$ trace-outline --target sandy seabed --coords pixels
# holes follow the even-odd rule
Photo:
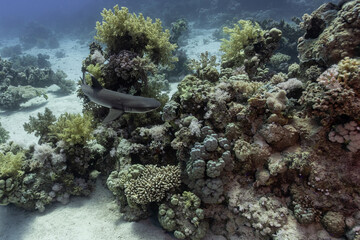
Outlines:
[[[26,211],[12,206],[0,206],[0,240],[116,240],[129,239],[160,240],[175,239],[170,234],[166,233],[154,218],[138,222],[127,222],[122,219],[112,193],[98,181],[95,191],[88,197],[72,197],[66,206],[59,203],[48,206],[43,213]],[[43,101],[35,107],[24,108],[17,112],[0,111],[0,121],[3,127],[10,132],[10,139],[20,145],[26,147],[37,142],[38,138],[31,134],[27,134],[23,128],[23,124],[29,121],[29,117],[44,112],[45,107],[49,108],[56,117],[65,112],[74,113],[80,113],[82,109],[82,103],[75,93],[65,96],[60,96],[53,92],[50,86],[47,101]],[[61,39],[60,48],[52,50],[42,49],[32,49],[23,53],[35,55],[40,53],[49,55],[53,70],[62,69],[71,80],[78,81],[82,75],[81,66],[82,60],[89,54],[88,45],[69,39]],[[183,48],[187,53],[189,58],[194,58],[198,59],[201,53],[207,51],[212,55],[220,56],[219,50],[220,42],[210,41],[213,30],[204,30],[198,29],[190,32],[187,46]],[[55,57],[55,53],[62,49],[65,53],[65,57],[59,59]],[[2,41],[3,46],[18,44],[16,40]],[[210,240],[220,240],[225,238],[208,235],[205,239]],[[176,84],[172,84],[171,94],[175,92]]]

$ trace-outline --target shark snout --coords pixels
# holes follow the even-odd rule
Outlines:
[[[145,111],[149,111],[154,110],[160,107],[161,105],[161,103],[155,99],[151,98],[147,98],[146,101],[143,102],[143,108],[147,110]]]
[[[156,109],[161,106],[161,103],[155,99],[150,99],[151,101],[150,102],[150,106],[148,106],[154,109]]]

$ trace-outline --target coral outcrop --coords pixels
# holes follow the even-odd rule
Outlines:
[[[355,58],[360,56],[359,50],[360,38],[360,21],[359,17],[360,9],[360,2],[356,0],[354,1],[348,1],[338,9],[336,5],[332,3],[325,3],[310,15],[306,13],[303,17],[303,21],[300,26],[305,30],[305,34],[299,38],[298,45],[299,56],[301,64],[305,69],[315,64],[323,69],[335,64],[345,57]]]

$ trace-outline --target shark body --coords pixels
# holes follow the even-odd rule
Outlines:
[[[92,82],[92,86],[87,85],[85,81],[85,76],[83,76],[81,87],[82,91],[90,100],[102,106],[106,107],[110,109],[109,113],[103,122],[106,123],[114,120],[121,116],[124,112],[135,113],[145,113],[157,109],[161,104],[156,99],[138,96],[135,96],[114,91],[104,88],[101,85],[93,75],[90,75]]]

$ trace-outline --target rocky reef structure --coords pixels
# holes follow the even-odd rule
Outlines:
[[[14,110],[19,108],[21,104],[35,97],[42,96],[47,99],[45,88],[53,84],[60,86],[60,92],[64,94],[68,94],[75,90],[75,85],[74,81],[66,79],[67,75],[63,71],[59,70],[55,72],[51,70],[47,55],[40,54],[36,57],[28,55],[20,57],[19,56],[11,58],[11,60],[4,60],[0,58],[0,108],[10,110]]]
[[[360,52],[359,48],[360,42],[360,27],[359,11],[360,13],[359,1],[345,1],[345,4],[342,4],[340,9],[337,5],[330,3],[324,4],[310,15],[306,13],[303,17],[303,21],[300,26],[305,30],[305,34],[298,40],[298,48],[300,61],[305,71],[307,69],[311,66],[316,66],[324,70],[342,59],[346,57],[354,58],[360,56]]]
[[[99,171],[107,178],[107,185],[116,198],[125,219],[135,221],[155,215],[161,226],[179,239],[203,239],[208,232],[230,239],[345,239],[357,240],[360,233],[359,176],[360,166],[359,131],[359,60],[354,57],[343,57],[315,76],[300,74],[300,65],[291,65],[287,74],[279,73],[269,78],[247,66],[243,41],[239,46],[230,38],[223,50],[226,54],[223,60],[231,60],[235,65],[222,64],[219,72],[215,58],[204,52],[199,61],[192,61],[193,74],[187,75],[179,84],[176,92],[169,101],[160,94],[159,82],[147,80],[150,70],[171,59],[169,39],[161,45],[168,50],[155,51],[165,55],[157,55],[141,41],[131,42],[131,48],[123,45],[124,37],[138,32],[138,21],[143,23],[143,17],[129,14],[127,9],[115,7],[114,12],[107,10],[102,13],[107,24],[98,24],[99,36],[108,46],[104,51],[98,44],[92,44],[90,55],[84,62],[84,69],[96,76],[105,87],[115,90],[162,99],[161,111],[143,114],[125,114],[119,119],[107,124],[101,123],[105,110],[85,101],[83,115],[64,114],[56,121],[48,111],[31,120],[24,128],[41,136],[41,144],[26,150],[8,144],[0,160],[5,168],[0,170],[0,199],[3,204],[12,203],[25,208],[43,210],[43,206],[58,198],[63,199],[65,192],[69,195],[87,194]],[[258,57],[264,52],[264,62],[269,57],[281,35],[277,29],[257,36],[262,44],[252,44]],[[357,1],[348,1],[338,12],[346,13]],[[148,19],[144,29],[159,27]],[[105,31],[119,30],[118,35],[110,37]],[[257,26],[247,22],[250,30],[257,30]],[[319,69],[316,62],[308,68]],[[239,55],[232,55],[234,49],[240,50]],[[128,32],[134,24],[136,31]],[[38,185],[39,180],[47,183]],[[156,36],[164,36],[156,31]],[[129,26],[123,28],[125,21]],[[135,81],[141,75],[141,81]]]

